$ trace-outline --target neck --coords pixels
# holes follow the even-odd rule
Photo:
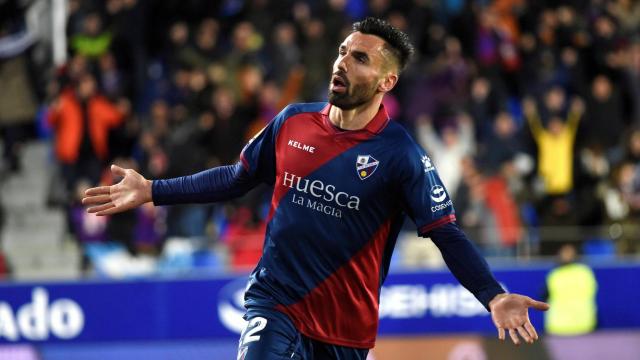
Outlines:
[[[383,94],[376,94],[370,101],[360,106],[353,109],[347,110],[342,109],[336,106],[331,106],[329,113],[329,119],[333,125],[345,130],[359,130],[365,128],[378,112],[382,101]]]

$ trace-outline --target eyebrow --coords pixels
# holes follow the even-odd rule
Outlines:
[[[370,60],[369,56],[366,52],[357,50],[352,50],[352,53],[354,57],[361,57],[368,61]],[[339,50],[344,50],[346,49],[346,45],[343,44],[339,46]]]

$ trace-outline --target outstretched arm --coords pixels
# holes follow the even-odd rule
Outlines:
[[[528,344],[539,338],[534,328],[531,324],[528,315],[528,308],[532,307],[539,310],[548,310],[547,304],[533,300],[528,297],[516,294],[506,294],[493,276],[486,262],[466,236],[455,223],[450,223],[431,230],[423,236],[429,236],[439,248],[448,267],[461,284],[466,288],[491,312],[493,321],[498,330],[500,340],[505,340],[505,330],[508,330],[512,340],[516,345],[520,344],[519,334]]]
[[[203,203],[226,200],[241,196],[255,186],[258,183],[250,178],[240,163],[234,165],[214,168],[192,175],[164,180],[148,180],[134,170],[121,168],[115,165],[111,165],[111,170],[114,175],[122,177],[121,181],[114,185],[91,188],[86,191],[82,203],[90,207],[86,210],[99,216],[114,214],[135,208],[147,202],[153,201],[156,205],[168,205],[190,203]]]
[[[192,203],[206,203],[223,201],[233,199],[242,196],[257,185],[260,181],[250,176],[240,162],[234,165],[217,167],[191,175],[164,180],[157,180],[153,181],[152,190],[153,201],[155,205],[170,205]]]

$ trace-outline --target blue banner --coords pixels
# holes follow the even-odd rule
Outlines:
[[[236,338],[244,326],[242,300],[246,276],[229,276],[209,279],[128,281],[33,283],[7,283],[0,285],[0,343],[49,343]],[[380,324],[379,335],[466,333],[494,333],[495,329],[487,312],[447,271],[390,274],[381,291]],[[599,328],[640,328],[640,313],[628,304],[640,304],[640,266],[621,266],[594,268],[599,284],[598,300]],[[541,297],[548,268],[527,268],[515,270],[496,270],[495,276],[508,290],[537,298]],[[542,313],[532,312],[532,321],[538,329],[542,329]]]

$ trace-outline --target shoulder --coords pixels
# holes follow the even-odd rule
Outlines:
[[[381,134],[385,139],[385,146],[392,154],[394,167],[396,174],[402,177],[411,177],[417,174],[421,174],[435,169],[433,164],[426,151],[420,146],[403,126],[392,120]]]
[[[298,114],[307,113],[317,113],[323,110],[327,103],[325,102],[318,102],[314,103],[293,103],[288,105],[280,112],[279,117],[286,119]]]
[[[385,139],[388,144],[389,148],[408,157],[416,155],[420,155],[424,152],[405,128],[404,126],[394,121],[390,121],[386,128],[385,128],[381,134]]]
[[[290,119],[294,117],[298,118],[299,114],[300,115],[311,113],[319,113],[325,107],[327,103],[293,103],[288,105],[277,114],[270,123],[267,127],[268,128],[275,133],[278,133],[285,122]]]

